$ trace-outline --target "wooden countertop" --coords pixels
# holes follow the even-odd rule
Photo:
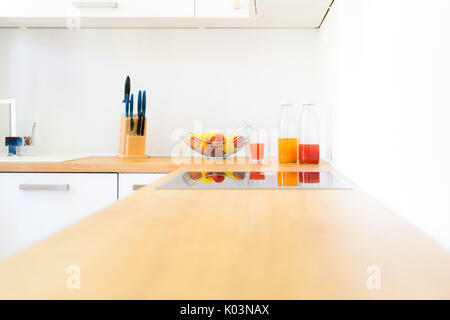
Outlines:
[[[205,165],[215,165],[222,163],[222,167],[239,165],[241,169],[263,167],[279,168],[276,159],[268,158],[264,165],[249,164],[248,158],[232,158],[224,160],[211,160],[199,158],[182,158],[160,157],[152,157],[148,159],[123,159],[112,157],[89,157],[70,161],[60,162],[20,162],[16,161],[6,162],[0,162],[0,172],[60,172],[64,173],[75,172],[91,172],[102,173],[125,172],[137,173],[142,172],[171,172],[179,168],[184,165],[200,168]],[[328,169],[328,164],[321,164],[321,169]],[[312,166],[301,166],[307,170]],[[293,167],[293,165],[287,165],[286,168]]]
[[[62,162],[20,162],[16,161],[6,162],[0,162],[0,172],[87,172],[96,172],[100,173],[121,172],[170,172],[176,169],[180,166],[169,157],[154,157],[147,159],[122,159],[111,156],[112,157],[91,157]]]
[[[450,255],[426,236],[358,188],[343,190],[154,190],[160,181],[139,191],[0,263],[0,298],[23,298],[90,299],[94,298],[141,299],[344,299],[450,298]],[[81,290],[67,290],[67,268],[73,265],[79,266],[81,274]],[[179,168],[164,179],[184,170],[213,170],[211,165],[187,165]],[[366,283],[377,276],[366,272],[380,270],[380,289],[369,290]],[[238,165],[226,165],[237,170]],[[294,165],[281,168],[294,169]],[[312,171],[318,166],[309,166]]]

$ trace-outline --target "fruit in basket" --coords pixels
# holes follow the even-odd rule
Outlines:
[[[216,157],[222,157],[224,155],[224,151],[222,146],[218,147],[215,147],[214,151],[213,149],[213,153],[212,155]]]
[[[212,147],[211,143],[209,142],[202,142],[201,149],[201,153],[206,155],[209,154],[210,154]]]
[[[202,134],[202,146],[201,144],[202,149],[202,153],[206,152],[205,151],[205,149],[208,149],[209,145],[210,145],[212,136],[211,133],[210,133],[207,132]]]
[[[235,178],[233,174],[233,172],[225,172],[225,176],[226,176],[232,179],[236,179]]]
[[[227,140],[227,141],[231,141],[233,144],[234,146],[234,141],[237,136],[238,135],[230,135],[228,139]]]
[[[196,181],[200,179],[202,176],[201,172],[189,172],[189,176],[192,180]]]
[[[212,172],[201,172],[202,176],[201,180],[205,183],[209,183],[213,181],[212,174]]]
[[[227,137],[223,133],[219,132],[205,132],[199,135],[195,134],[190,134],[184,141],[196,152],[206,157],[220,158],[224,158],[234,154],[244,146],[247,142],[245,136],[241,135],[232,135]],[[237,132],[241,133],[243,129]]]
[[[210,143],[205,143],[204,148],[202,150],[202,154],[206,156],[213,156],[214,154],[214,146]]]
[[[214,146],[217,147],[222,147],[223,144],[225,140],[225,136],[221,133],[216,133],[211,137],[211,141]]]
[[[234,144],[232,140],[228,139],[229,140],[226,140],[223,146],[223,150],[225,154],[233,154],[235,152],[235,148]]]
[[[207,132],[206,132],[202,134],[202,138],[203,142],[209,142],[207,143],[211,142],[212,138],[213,135],[211,133]]]
[[[214,180],[213,179],[210,175],[209,177],[202,177],[201,180],[205,183],[210,183]]]
[[[217,172],[212,175],[212,179],[217,183],[221,183],[225,180],[225,176],[223,174],[219,173],[218,174]]]

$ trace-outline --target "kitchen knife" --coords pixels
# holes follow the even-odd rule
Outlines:
[[[138,108],[137,115],[138,113],[137,130],[137,135],[141,135],[141,126],[142,108],[141,91],[139,91],[138,96]]]
[[[138,93],[138,106],[141,106],[142,100],[142,93],[140,90]]]
[[[127,94],[125,101],[125,116],[128,117],[130,105],[130,100],[128,95]]]
[[[130,120],[130,134],[133,130],[134,126],[133,114],[134,98],[133,94],[131,94],[130,109],[130,115],[131,119]]]
[[[142,126],[140,131],[142,136],[143,135],[144,135],[145,124],[146,108],[146,92],[144,89],[143,93],[142,108],[141,106],[142,115],[141,126]]]
[[[131,88],[130,82],[130,78],[131,77],[127,76],[124,89],[124,100],[122,102],[126,104],[126,108],[125,113],[126,117],[128,117],[128,110],[129,112],[127,101],[129,100],[130,94],[130,86]]]

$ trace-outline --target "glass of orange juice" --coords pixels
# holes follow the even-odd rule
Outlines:
[[[255,129],[250,132],[249,139],[249,144],[251,160],[253,162],[263,162],[264,160],[264,155],[267,135],[266,134],[266,130],[262,129]]]

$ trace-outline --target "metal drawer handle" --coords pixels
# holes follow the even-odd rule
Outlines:
[[[54,184],[19,184],[19,190],[28,191],[68,191],[69,189],[69,184],[60,184],[62,185]]]
[[[73,1],[71,5],[75,8],[117,8],[118,6],[118,2],[114,1]]]
[[[133,185],[132,188],[133,191],[136,191],[146,186],[147,185]]]

